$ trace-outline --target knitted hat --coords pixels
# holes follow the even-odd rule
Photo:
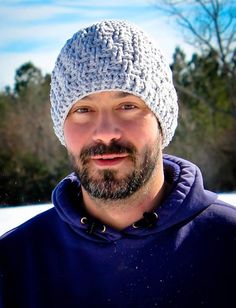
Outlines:
[[[65,145],[64,136],[64,122],[73,104],[83,97],[95,92],[111,90],[128,92],[141,98],[156,116],[161,126],[163,137],[163,148],[168,145],[174,134],[177,124],[178,109],[176,92],[172,80],[172,74],[168,64],[152,40],[141,30],[125,21],[103,21],[76,32],[72,38],[68,40],[58,56],[51,78],[51,90],[50,94],[51,104],[51,114],[54,125],[54,129],[57,136],[63,145]]]

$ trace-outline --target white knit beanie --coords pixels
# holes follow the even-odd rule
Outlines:
[[[54,129],[57,136],[63,145],[65,145],[64,136],[64,122],[73,104],[83,97],[96,92],[111,90],[128,92],[141,98],[156,116],[160,124],[162,130],[163,138],[162,148],[168,145],[174,134],[177,124],[178,108],[176,91],[173,85],[171,71],[167,62],[153,41],[141,30],[125,21],[103,21],[81,30],[74,34],[72,38],[68,40],[58,56],[51,78],[51,90],[50,94],[51,104],[51,114],[54,125]]]

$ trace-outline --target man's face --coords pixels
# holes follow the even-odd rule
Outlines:
[[[82,186],[87,192],[92,197],[105,200],[112,200],[123,199],[128,197],[137,191],[148,182],[157,166],[161,151],[161,138],[158,123],[154,115],[141,99],[133,95],[122,92],[114,91],[106,91],[92,94],[80,100],[74,104],[69,113],[64,126],[64,132],[67,149]]]

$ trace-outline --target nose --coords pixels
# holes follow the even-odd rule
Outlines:
[[[93,135],[93,140],[96,142],[101,142],[107,145],[111,143],[111,141],[119,140],[121,137],[121,131],[118,124],[116,118],[111,115],[107,113],[104,113],[99,115],[99,116],[96,120],[95,127]]]

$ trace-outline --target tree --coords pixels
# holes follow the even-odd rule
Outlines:
[[[32,86],[36,86],[40,85],[43,81],[44,79],[42,75],[41,70],[35,67],[31,62],[27,62],[21,66],[16,70],[15,79],[15,93],[19,94],[24,91],[29,87]]]
[[[24,204],[50,201],[51,191],[59,180],[69,172],[69,166],[67,156],[65,150],[61,147],[54,134],[50,117],[50,104],[49,99],[50,75],[43,76],[40,70],[31,63],[25,63],[16,72],[16,83],[13,93],[9,88],[0,94],[0,171],[0,204]]]
[[[196,49],[191,59],[187,61],[183,50],[176,48],[173,59],[172,68],[175,86],[178,92],[180,109],[179,123],[174,141],[166,151],[188,158],[199,165],[203,172],[207,187],[214,190],[231,190],[236,189],[235,179],[236,161],[236,150],[235,144],[236,126],[235,120],[236,114],[236,28],[236,2],[229,0],[193,0],[189,1],[175,0],[158,0],[156,4],[156,8],[168,14],[188,43]]]
[[[215,58],[218,64],[218,72],[225,81],[225,85],[229,98],[229,107],[228,111],[234,118],[236,115],[236,89],[235,89],[236,73],[236,5],[235,1],[227,0],[195,0],[191,1],[171,0],[160,0],[156,6],[157,9],[164,11],[168,14],[173,17],[178,26],[180,27],[186,41],[191,45],[196,47],[196,51],[202,55],[214,55]],[[197,95],[196,91],[189,92],[188,89],[183,89],[177,82],[176,86],[178,90],[188,92],[188,95]],[[225,108],[221,111],[225,112]]]
[[[231,115],[227,113],[228,100],[227,93],[224,85],[224,81],[218,73],[218,63],[214,54],[204,55],[193,54],[192,59],[187,61],[184,53],[180,48],[176,48],[173,59],[175,60],[171,66],[175,82],[185,90],[178,93],[180,106],[179,123],[173,143],[168,147],[167,151],[185,158],[197,163],[203,171],[206,185],[211,189],[216,190],[230,190],[234,185],[232,170],[236,167],[233,158],[235,156],[235,151],[232,147],[233,124]],[[224,179],[221,175],[223,169],[228,170],[224,174]],[[222,112],[223,106],[227,112]],[[220,105],[220,112],[217,110]]]

